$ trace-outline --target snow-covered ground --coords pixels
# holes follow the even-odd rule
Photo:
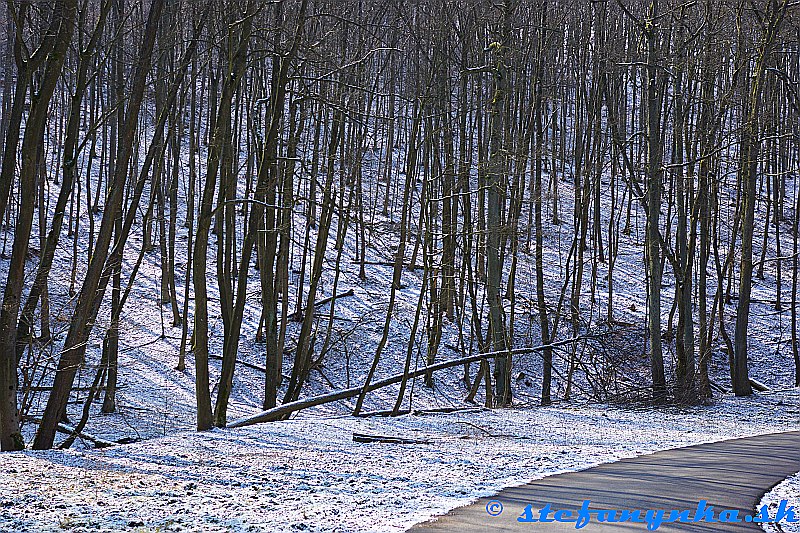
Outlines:
[[[8,453],[0,455],[0,469],[4,474],[0,490],[0,531],[239,531],[398,531],[506,487],[559,472],[583,469],[600,463],[669,448],[797,428],[800,421],[800,391],[795,390],[746,398],[724,397],[713,408],[626,410],[601,405],[563,406],[531,409],[483,410],[386,418],[308,416],[236,430],[218,430],[203,433],[183,432],[161,438],[106,449]],[[352,442],[352,433],[412,437],[429,443],[408,445]]]
[[[795,508],[795,516],[800,518],[800,473],[788,478],[784,481],[765,494],[759,503],[758,508],[759,510],[763,505],[767,505],[770,512],[770,516],[774,516],[777,508],[782,500],[787,500],[787,508],[791,506]],[[766,523],[762,524],[763,529],[770,533],[796,533],[800,532],[800,522],[788,522],[784,521],[779,524],[774,524]]]
[[[718,395],[714,406],[683,410],[625,410],[581,403],[615,393],[610,384],[646,395],[649,371],[644,332],[646,301],[643,265],[643,212],[634,201],[630,232],[623,233],[625,188],[620,180],[612,187],[605,174],[600,185],[604,208],[616,197],[615,222],[603,207],[599,220],[604,229],[613,223],[618,255],[613,267],[586,254],[579,325],[562,318],[555,340],[603,332],[603,337],[580,344],[571,394],[573,403],[545,409],[520,409],[538,404],[542,365],[538,353],[513,358],[515,410],[360,420],[345,416],[353,402],[333,403],[295,420],[234,431],[194,432],[194,358],[188,352],[186,372],[175,371],[182,329],[171,326],[170,306],[160,304],[161,257],[157,249],[147,253],[123,314],[116,414],[101,415],[96,401],[86,431],[106,439],[145,439],[135,444],[104,450],[33,452],[0,455],[0,472],[7,473],[0,488],[0,531],[156,529],[203,531],[290,530],[395,531],[506,486],[554,473],[666,448],[798,428],[800,389],[741,399]],[[324,354],[302,391],[305,397],[362,384],[377,347],[388,306],[392,252],[399,238],[398,208],[387,218],[374,211],[379,202],[367,201],[366,281],[358,278],[357,226],[341,227],[335,216],[317,300],[353,289],[354,295],[319,308],[317,354]],[[781,254],[772,232],[768,236],[764,279],[754,279],[749,341],[750,375],[775,391],[793,385],[788,306],[774,310],[778,265],[782,264],[782,302],[789,300],[787,264],[772,260],[792,248],[787,218],[783,223]],[[41,414],[73,308],[71,239],[64,226],[49,285],[53,342],[27,352],[22,365],[23,383],[37,390],[21,399],[28,443],[36,428],[33,418]],[[259,411],[263,394],[265,346],[255,340],[261,308],[258,274],[252,269],[238,358],[249,366],[237,365],[228,420]],[[375,380],[401,372],[410,343],[414,349],[413,367],[423,366],[427,348],[424,321],[415,339],[409,335],[418,301],[427,312],[428,298],[419,298],[423,275],[420,269],[404,271],[386,347]],[[557,173],[562,224],[551,224],[548,211],[544,228],[547,301],[554,307],[568,273],[574,191],[570,175]],[[514,348],[540,344],[532,255],[524,244],[519,252],[515,285]],[[404,408],[466,407],[461,367],[436,374],[435,388],[428,389],[417,379],[407,393]],[[445,319],[437,362],[476,353],[468,303],[452,322]],[[294,215],[289,287],[289,312],[305,306],[296,294],[308,295],[308,279],[299,276],[306,219],[299,207]],[[108,301],[97,319],[75,386],[85,388],[94,378],[109,317]],[[175,271],[179,305],[188,297],[189,321],[194,309],[192,291],[185,295],[189,228],[178,227]],[[223,325],[213,275],[209,285],[211,354],[221,355]],[[425,437],[429,445],[353,444],[352,432]],[[715,337],[709,371],[714,382],[726,388],[730,374],[723,342]],[[364,154],[366,199],[379,198],[378,165],[385,153]],[[564,398],[570,357],[566,349],[555,352],[554,398]],[[662,295],[662,324],[673,323],[674,279],[667,264]],[[135,225],[123,264],[124,286],[142,245],[141,224]],[[398,387],[389,387],[367,396],[366,411],[392,407]],[[89,217],[99,224],[101,213],[89,214],[84,208],[76,218],[78,250],[88,245]],[[735,211],[733,188],[721,187],[720,214],[727,229]],[[290,373],[299,324],[288,323],[283,373]],[[414,200],[408,256],[420,237],[420,201]],[[86,391],[74,391],[67,411],[72,422],[80,418]],[[181,170],[178,222],[186,220],[186,163]],[[666,364],[670,377],[675,363],[674,340],[664,339]],[[723,304],[729,334],[735,314],[735,300]],[[708,265],[710,308],[716,287],[713,260]],[[212,395],[216,394],[220,362],[211,360]],[[82,252],[74,268],[78,289],[86,266]],[[7,252],[14,233],[4,227],[0,256]],[[213,235],[208,270],[217,271]],[[730,250],[729,237],[722,235],[722,260]],[[613,321],[606,321],[611,288],[613,292]],[[341,234],[344,244],[340,263],[334,246]],[[755,238],[759,254],[764,240],[760,224]],[[309,177],[297,170],[304,196]],[[8,262],[0,257],[0,280],[5,278]],[[203,147],[197,159],[201,176],[206,155]],[[485,313],[482,289],[478,287],[478,310]],[[399,169],[392,183],[402,183],[406,175]],[[306,137],[300,155],[311,158]],[[393,161],[405,161],[405,151],[397,150]],[[58,187],[50,186],[50,211]],[[309,243],[315,243],[317,230],[310,230]],[[793,192],[799,183],[786,179]],[[527,232],[523,215],[519,233]],[[413,196],[422,197],[419,182]],[[484,403],[480,387],[475,400]],[[27,267],[32,276],[35,257]]]

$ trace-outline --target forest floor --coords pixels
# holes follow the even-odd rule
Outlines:
[[[0,532],[93,531],[341,531],[399,531],[509,486],[558,473],[584,469],[598,464],[672,448],[739,437],[796,429],[800,423],[800,392],[796,389],[746,398],[720,397],[715,406],[690,408],[623,409],[606,405],[558,405],[549,408],[463,411],[452,413],[379,418],[308,416],[236,430],[217,430],[202,433],[184,432],[131,444],[96,450],[28,451],[0,455],[4,483],[0,485]],[[428,442],[424,444],[355,443],[353,433],[407,437]]]
[[[195,393],[193,354],[187,353],[186,372],[175,371],[182,329],[172,326],[169,305],[159,305],[159,254],[147,254],[123,317],[116,414],[102,415],[96,401],[85,431],[107,440],[142,439],[133,444],[94,451],[79,441],[73,450],[0,454],[0,532],[41,531],[398,531],[501,489],[544,476],[665,449],[730,438],[796,429],[800,426],[800,389],[793,388],[788,311],[774,311],[775,262],[768,262],[765,279],[756,281],[750,327],[751,375],[774,391],[741,400],[715,390],[715,405],[688,409],[622,409],[597,402],[595,386],[624,386],[635,392],[649,383],[649,366],[643,331],[645,300],[642,288],[640,217],[635,209],[633,235],[622,240],[614,276],[614,326],[603,322],[607,297],[603,284],[583,295],[588,320],[579,332],[599,337],[582,344],[570,401],[539,409],[542,357],[534,353],[513,358],[514,409],[391,418],[351,418],[352,401],[331,403],[292,420],[239,430],[194,433]],[[324,363],[313,371],[302,393],[306,397],[360,385],[373,357],[386,313],[391,267],[368,264],[368,280],[359,279],[352,232],[348,233],[338,279],[333,268],[333,235],[318,299],[354,289],[354,296],[337,300]],[[260,309],[258,274],[253,272],[239,356],[228,420],[259,412],[263,398],[264,345],[255,341]],[[23,364],[24,382],[44,388],[50,383],[74,302],[69,295],[71,263],[69,249],[60,247],[51,281],[53,343],[27,354]],[[421,270],[405,271],[388,343],[375,379],[382,379],[402,371],[422,280]],[[434,388],[423,387],[421,378],[411,383],[403,406],[415,409],[468,408],[462,367],[437,372]],[[531,255],[521,251],[516,290],[515,347],[539,345]],[[566,222],[547,231],[548,299],[556,302],[565,276],[565,256],[572,230]],[[465,315],[445,324],[437,362],[477,352]],[[94,377],[109,313],[104,307],[89,343],[86,364],[79,369],[75,387],[87,387]],[[367,260],[386,261],[396,232],[389,221],[377,219]],[[30,443],[47,394],[39,392],[20,398],[26,417],[24,435]],[[353,443],[353,432],[429,439],[430,444],[409,445]],[[728,357],[721,340],[715,339],[709,373],[718,385],[728,384]],[[367,395],[365,411],[380,410],[394,405],[398,388],[389,387]],[[556,352],[554,398],[564,398],[569,351]],[[221,355],[222,321],[217,308],[210,317],[212,355]],[[289,323],[284,374],[290,371],[299,324]],[[69,419],[78,420],[87,394],[76,389],[68,407]],[[424,366],[424,333],[415,340],[413,368]],[[180,303],[184,298],[185,258],[179,255],[176,269]],[[664,343],[667,369],[675,367],[674,342]],[[220,361],[211,359],[212,392],[215,396]],[[572,337],[571,326],[563,321],[556,340]],[[735,314],[735,301],[725,305],[729,329]],[[670,302],[675,286],[666,285],[661,296]],[[600,263],[596,277],[602,281],[609,269]],[[662,307],[664,325],[671,319],[667,303]],[[328,304],[317,309],[323,318],[332,312]],[[320,318],[320,340],[329,323]],[[137,257],[126,257],[126,274]],[[189,237],[185,227],[178,235],[179,242]],[[484,403],[480,388],[475,401]],[[78,280],[84,266],[76,264]],[[1,276],[8,261],[0,261]],[[292,296],[299,280],[292,279]]]
[[[104,416],[95,401],[85,431],[107,440],[140,440],[133,444],[94,451],[79,441],[73,450],[1,454],[0,532],[67,530],[302,531],[397,531],[507,486],[561,472],[664,449],[743,436],[795,429],[800,425],[800,389],[794,388],[786,267],[779,275],[775,238],[767,235],[764,277],[755,279],[749,329],[750,375],[773,391],[742,400],[715,390],[715,405],[688,409],[624,409],[603,404],[621,389],[635,403],[647,395],[650,372],[644,332],[646,299],[643,287],[644,217],[639,204],[632,204],[631,232],[615,231],[618,248],[614,264],[587,257],[579,324],[563,319],[553,337],[559,342],[581,333],[570,401],[539,409],[543,364],[538,352],[512,359],[514,409],[487,412],[463,402],[468,392],[461,366],[437,373],[434,388],[423,387],[421,378],[411,382],[402,407],[411,409],[474,408],[473,412],[379,419],[353,419],[351,401],[331,403],[293,420],[240,430],[194,433],[195,413],[194,358],[186,354],[186,372],[175,371],[183,331],[173,324],[169,305],[160,304],[161,257],[157,249],[146,254],[122,317],[116,413]],[[365,279],[360,278],[356,231],[333,224],[316,301],[352,290],[354,295],[318,308],[317,350],[322,363],[312,371],[301,396],[308,397],[362,384],[380,340],[388,306],[394,248],[399,239],[399,219],[372,212],[366,225]],[[55,257],[49,288],[52,341],[27,352],[21,366],[22,384],[34,392],[20,395],[26,442],[32,441],[71,318],[75,300],[70,289],[79,288],[86,266],[81,250],[89,245],[90,216],[99,225],[101,214],[80,213],[73,251],[65,231]],[[429,296],[420,297],[423,275],[420,268],[404,270],[385,348],[374,380],[400,373],[410,352],[414,369],[424,366],[428,330],[425,316],[416,337],[410,335],[418,303],[427,311]],[[252,269],[228,417],[228,421],[260,411],[263,399],[265,346],[256,340],[261,310],[259,275]],[[509,317],[513,306],[514,348],[540,345],[533,255],[526,245],[520,247],[512,302],[503,300]],[[553,308],[570,275],[569,249],[575,232],[569,215],[559,224],[547,223],[544,231],[546,299]],[[69,419],[77,422],[96,371],[109,318],[109,304],[105,302],[95,323],[68,407]],[[445,319],[436,362],[478,353],[470,322],[471,310],[467,304],[452,321]],[[223,332],[218,289],[211,275],[209,316],[212,396],[216,396]],[[302,308],[308,295],[308,279],[297,269],[307,260],[299,243],[292,241],[288,312]],[[179,304],[187,297],[189,321],[194,311],[192,292],[185,293],[189,228],[178,227],[175,272]],[[717,385],[728,387],[729,357],[723,341],[714,338],[709,373]],[[353,443],[353,432],[428,438],[430,444],[409,445]],[[555,352],[553,398],[566,397],[571,346]],[[123,262],[123,286],[127,283],[143,243],[138,223]],[[393,406],[398,387],[388,387],[366,396],[366,412]],[[673,324],[674,276],[665,275],[662,291],[662,325]],[[300,324],[288,322],[283,374],[290,373]],[[0,250],[0,279],[4,279],[14,232],[3,228]],[[571,180],[562,175],[558,182],[562,214],[572,211]],[[720,198],[723,227],[732,227],[735,202],[729,191]],[[674,341],[665,333],[665,365],[671,378],[676,361]],[[413,264],[423,231],[413,222],[408,248]],[[736,299],[723,303],[728,333],[733,333]],[[622,193],[603,180],[603,205]],[[376,176],[377,156],[365,160],[365,176]],[[709,306],[716,290],[714,267],[709,263]],[[296,240],[307,226],[299,211],[294,222]],[[775,311],[775,293],[782,286],[783,310]],[[209,254],[209,272],[216,272],[215,244]],[[790,233],[784,227],[782,250],[791,249]],[[609,210],[601,210],[602,227],[609,227]],[[485,315],[485,303],[479,290],[479,314]],[[184,202],[180,202],[179,221],[186,219]],[[479,388],[475,402],[483,404],[485,395]],[[338,257],[335,245],[340,237],[344,244]],[[613,226],[621,230],[621,209]]]

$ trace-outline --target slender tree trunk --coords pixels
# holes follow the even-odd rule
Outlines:
[[[53,47],[47,57],[38,93],[33,96],[21,147],[22,164],[19,177],[20,204],[14,236],[11,259],[5,285],[2,310],[0,314],[0,401],[0,450],[20,450],[24,445],[20,431],[17,407],[17,383],[16,328],[25,274],[25,263],[32,227],[36,198],[36,178],[39,159],[39,148],[42,143],[49,105],[66,58],[66,53],[73,34],[77,13],[77,2],[73,0],[63,0],[56,3],[52,11],[50,28],[58,28],[56,36],[51,34],[44,40],[53,40]]]
[[[661,114],[662,97],[660,76],[658,71],[659,53],[659,32],[654,24],[660,15],[658,0],[651,2],[645,36],[647,44],[646,91],[647,115],[647,183],[646,192],[647,200],[646,255],[648,271],[647,297],[648,301],[648,324],[653,395],[655,401],[663,401],[666,394],[666,384],[661,339],[661,296],[662,268],[660,246],[661,235],[659,226],[661,203],[662,171]]]
[[[493,83],[489,114],[489,139],[490,147],[487,177],[487,236],[486,245],[487,267],[486,295],[489,307],[489,328],[493,351],[502,351],[507,349],[507,343],[500,289],[503,271],[499,251],[503,230],[503,218],[501,214],[506,195],[504,175],[507,169],[506,151],[504,145],[506,105],[509,93],[507,64],[511,43],[511,20],[514,9],[510,0],[505,0],[501,6],[501,16],[502,33],[499,41],[493,42]],[[511,367],[512,363],[510,354],[499,355],[495,360],[494,376],[495,380],[495,401],[497,406],[509,406],[512,400],[511,385]]]
[[[76,372],[84,356],[89,335],[111,271],[104,267],[110,246],[114,223],[121,209],[122,197],[126,182],[140,106],[143,98],[146,75],[149,68],[157,27],[163,5],[163,0],[152,0],[137,66],[130,91],[125,128],[121,133],[115,165],[115,172],[108,194],[101,225],[93,254],[79,295],[59,362],[53,388],[49,398],[33,445],[35,449],[46,449],[52,447],[57,425],[65,408]],[[101,286],[101,276],[105,280]]]
[[[771,0],[766,17],[768,24],[758,53],[747,100],[747,115],[742,131],[740,154],[740,171],[742,215],[742,244],[739,289],[736,318],[734,351],[733,385],[734,393],[738,396],[746,396],[751,394],[752,390],[748,373],[748,330],[753,268],[753,237],[756,194],[756,185],[760,147],[760,130],[758,118],[761,109],[764,75],[776,35],[780,28],[787,6],[787,0]]]

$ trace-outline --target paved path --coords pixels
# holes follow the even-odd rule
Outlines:
[[[552,476],[524,485],[503,490],[494,497],[481,499],[474,504],[456,509],[432,522],[419,524],[408,531],[420,533],[447,532],[472,533],[492,531],[549,532],[576,531],[574,523],[521,523],[517,521],[527,504],[532,504],[536,518],[539,509],[549,502],[553,509],[579,509],[584,500],[591,500],[593,509],[689,509],[693,515],[700,500],[705,500],[718,511],[722,509],[740,509],[740,519],[751,513],[763,494],[790,475],[800,471],[800,431],[737,439],[670,450],[602,465],[583,471]],[[657,531],[760,531],[759,524],[739,523],[662,524]],[[645,523],[599,524],[593,520],[580,531],[629,532],[633,530],[648,531]],[[503,504],[503,513],[493,518],[487,512],[487,502],[498,500]]]

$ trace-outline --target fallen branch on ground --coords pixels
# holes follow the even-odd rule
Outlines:
[[[422,416],[432,414],[439,414],[456,413],[454,412],[467,413],[480,412],[485,410],[485,408],[469,407],[448,407],[446,408],[422,409],[416,409],[412,410],[408,409],[403,409],[396,412],[396,414],[392,409],[386,410],[364,412],[354,415],[360,418],[377,417],[387,417],[397,415],[403,415],[412,414],[416,416]]]
[[[313,307],[320,307],[337,299],[347,297],[354,296],[354,291],[352,288],[346,292],[334,295],[321,300],[314,303]],[[294,321],[299,322],[303,320],[305,309],[298,309],[297,311],[291,314],[289,318]]]
[[[709,382],[711,389],[717,392],[725,394],[730,392],[731,391],[724,386],[714,381],[709,379]]]
[[[229,428],[242,427],[259,423],[279,420],[295,411],[357,396],[362,392],[362,386],[338,391],[315,397],[288,403],[256,414],[249,417],[245,417],[228,424]],[[494,357],[493,353],[483,355],[477,355],[441,363],[410,373],[407,378],[412,379],[423,375],[428,371],[435,371],[479,360],[486,357]],[[370,384],[366,391],[368,392],[400,382],[405,374],[398,374],[389,378]]]
[[[266,369],[263,367],[246,362],[237,359],[236,364],[255,370],[259,371],[266,374]],[[213,354],[209,354],[209,359],[219,360],[223,360],[224,357]]]
[[[364,261],[364,265],[370,265],[383,266],[394,267],[395,263],[392,261]],[[424,267],[423,265],[415,264],[404,264],[403,267],[409,270],[423,269]],[[362,262],[354,260],[350,262],[358,265]]]
[[[348,389],[337,391],[323,395],[287,403],[256,414],[233,421],[227,427],[232,428],[243,427],[259,423],[281,420],[291,413],[307,408],[358,396],[364,387],[355,387]],[[549,348],[559,347],[582,339],[587,336],[580,336],[550,344],[527,348],[521,348],[474,355],[458,359],[443,362],[411,372],[406,377],[412,379],[422,376],[429,372],[433,372],[464,364],[497,357],[506,354],[517,355],[536,352]],[[386,386],[401,382],[405,375],[401,373],[370,384],[366,389],[368,393]]]
[[[762,383],[754,379],[750,378],[750,383],[752,388],[756,390],[756,391],[763,392],[769,391],[769,387],[768,387]]]
[[[430,444],[429,440],[403,438],[398,437],[353,433],[353,442],[366,443],[378,443],[401,444]]]
[[[82,431],[78,431],[73,427],[63,423],[59,423],[57,426],[57,431],[69,435],[76,435],[83,440],[88,441],[94,444],[96,448],[103,448],[115,446],[119,443],[106,440],[88,433]],[[41,424],[41,418],[28,418],[36,424]]]

